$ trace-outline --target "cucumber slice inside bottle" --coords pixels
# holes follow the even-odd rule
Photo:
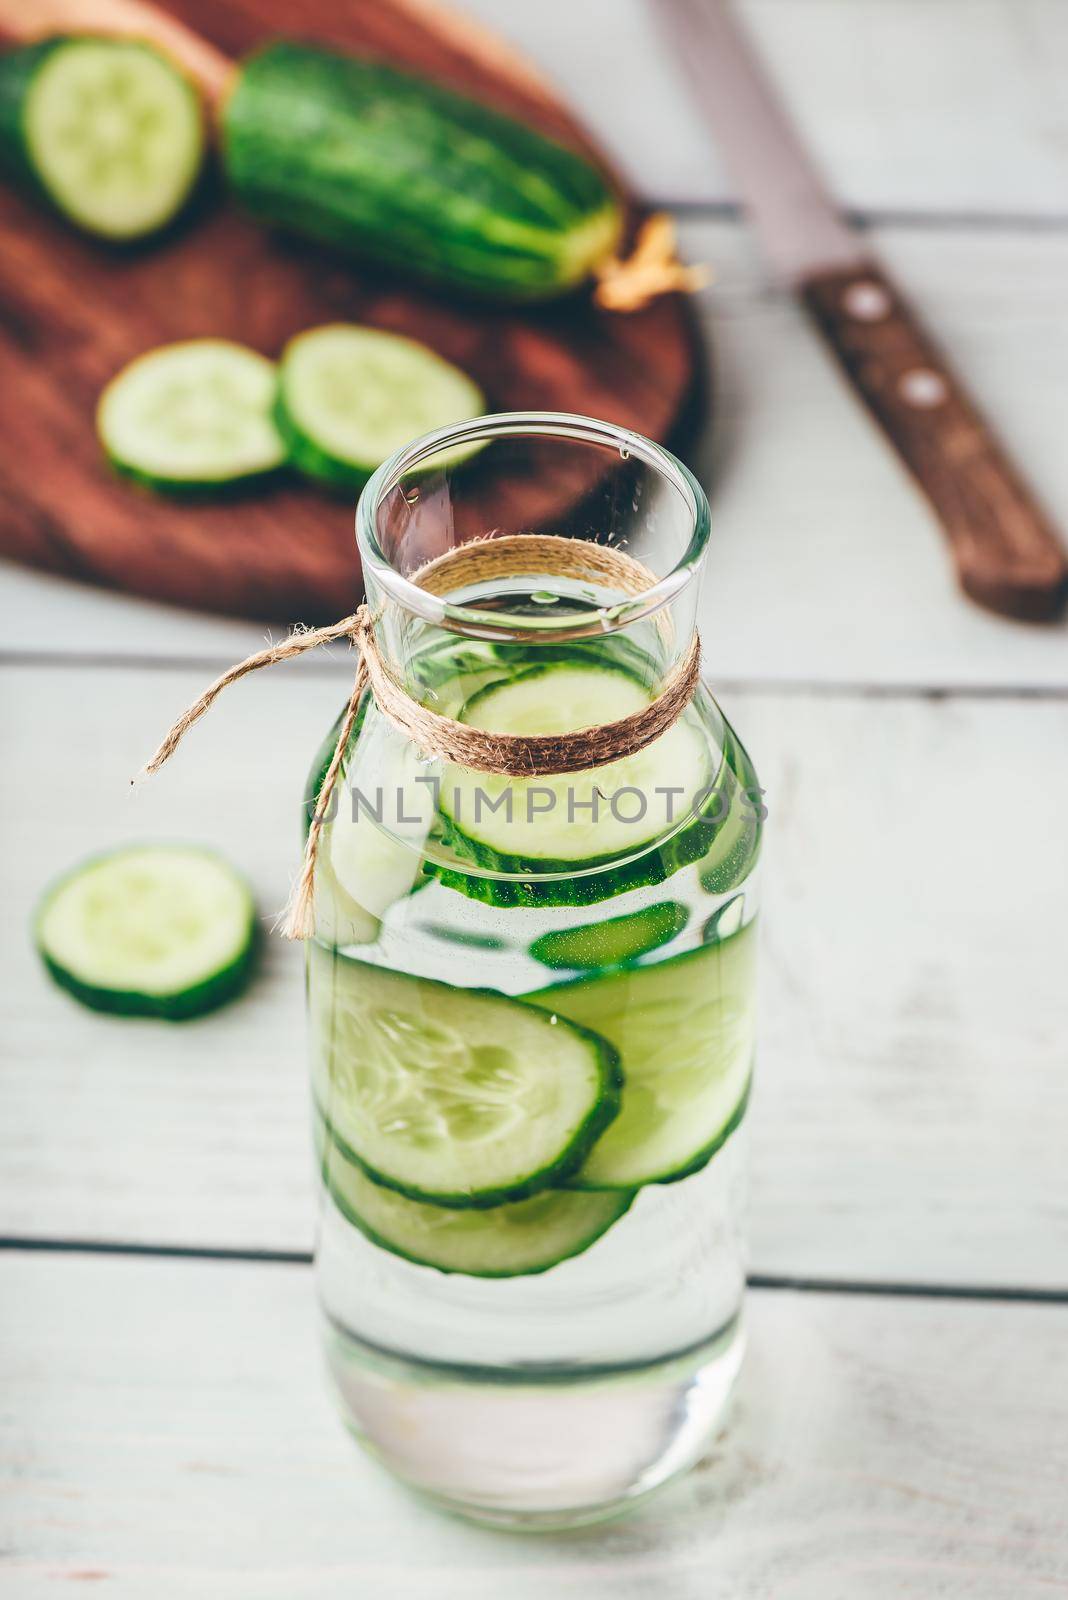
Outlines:
[[[340,1213],[376,1245],[405,1260],[443,1272],[485,1278],[506,1278],[543,1273],[590,1248],[624,1213],[632,1202],[633,1194],[546,1190],[529,1198],[487,1209],[454,1209],[421,1202],[375,1183],[359,1166],[349,1161],[319,1126],[317,1144],[324,1181]]]
[[[731,936],[741,928],[745,920],[746,898],[745,893],[738,893],[722,904],[706,920],[701,929],[702,942],[706,944],[724,940]]]
[[[632,913],[597,922],[546,932],[531,944],[529,953],[533,959],[551,968],[588,969],[605,969],[633,960],[667,944],[681,933],[690,919],[687,907],[677,902],[665,901]]]
[[[658,739],[634,755],[591,771],[527,780],[448,766],[441,781],[441,805],[450,845],[486,868],[521,875],[568,874],[636,855],[669,833],[711,780],[709,747],[693,717],[686,713]],[[616,667],[570,659],[535,667],[475,694],[462,709],[461,720],[480,729],[508,734],[563,733],[613,722],[645,707],[652,696],[636,678]],[[565,902],[574,885],[564,885]],[[550,897],[549,885],[537,885]]]
[[[314,889],[314,936],[325,944],[338,947],[372,944],[380,932],[380,919],[347,893],[336,877],[330,861],[330,833],[333,823],[327,821],[316,863]],[[305,787],[303,811],[302,847],[306,841],[322,784],[332,759],[343,713],[336,720],[316,755]],[[359,709],[346,754],[346,762],[350,761],[362,731],[369,704],[369,697],[365,697]],[[335,818],[347,801],[343,782],[335,788]]]
[[[127,365],[104,390],[97,409],[98,436],[113,466],[155,490],[184,492],[210,490],[248,482],[282,466],[286,449],[271,417],[277,382],[275,365],[252,349],[221,339],[199,339],[167,345],[148,352]]]
[[[86,1005],[102,1011],[183,1019],[207,1012],[237,994],[250,976],[257,930],[254,904],[246,884],[223,860],[194,846],[130,846],[78,866],[46,893],[35,918],[35,936],[39,952],[53,979]]]
[[[425,763],[419,752],[378,714],[368,693],[362,701],[349,742],[342,773],[334,791],[334,802],[324,827],[315,874],[315,936],[324,944],[340,947],[374,943],[381,931],[381,919],[395,902],[429,882],[423,872],[422,849],[437,816],[434,785],[419,782]],[[304,839],[313,816],[322,783],[333,756],[340,723],[339,716],[317,754],[304,795]],[[355,767],[375,775],[366,794],[348,780]]]
[[[741,884],[753,870],[759,857],[762,834],[761,791],[749,757],[733,732],[729,731],[729,759],[725,765],[726,781],[722,789],[720,803],[725,812],[715,830],[708,850],[699,864],[699,881],[707,893],[718,895],[726,893]]]
[[[321,850],[316,865],[314,892],[314,936],[323,943],[338,948],[373,944],[378,939],[381,929],[381,919],[347,892],[338,880],[332,868],[327,850]]]
[[[413,656],[410,666],[411,676],[426,704],[440,715],[457,717],[468,699],[481,689],[501,679],[508,672],[507,664],[501,660],[500,647],[489,642],[466,641],[446,646],[436,644]]]
[[[583,1027],[490,990],[466,990],[369,965],[314,944],[308,950],[313,1036],[312,1082],[316,1102],[336,1144],[380,1183],[420,1200],[451,1207],[488,1206],[534,1194],[573,1172],[618,1110],[620,1087],[618,1054],[604,1039]]]
[[[570,1184],[584,1188],[630,1188],[682,1179],[705,1166],[743,1117],[749,1087],[755,1038],[755,927],[751,924],[725,940],[653,965],[556,985],[526,996],[527,1001],[602,1034],[620,1050],[625,1086],[619,1115],[601,1137]]]
[[[360,909],[375,926],[395,902],[411,892],[422,871],[422,850],[437,813],[435,792],[431,785],[418,782],[427,763],[419,751],[380,716],[374,713],[366,719],[360,738],[360,768],[377,776],[368,794],[344,781],[339,785],[337,810],[326,830],[325,842],[330,874],[340,893],[339,903]],[[326,936],[317,922],[320,937]]]
[[[332,324],[310,330],[290,340],[281,357],[277,423],[288,444],[292,464],[309,477],[346,492],[358,491],[380,463],[414,437],[479,415],[484,409],[483,393],[467,375],[418,342],[377,329],[347,324]],[[440,456],[440,466],[454,464],[473,451],[471,446]]]
[[[4,143],[14,146],[22,167],[67,220],[107,241],[129,241],[157,232],[175,216],[188,198],[201,168],[206,143],[200,102],[190,83],[157,50],[139,41],[70,36],[11,53],[0,62],[0,99],[6,104]]]

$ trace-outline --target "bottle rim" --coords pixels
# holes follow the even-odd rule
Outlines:
[[[580,414],[530,411],[487,414],[430,432],[411,442],[380,465],[363,489],[356,507],[356,537],[365,573],[382,592],[408,612],[448,630],[480,638],[521,639],[551,635],[553,642],[604,634],[636,622],[671,604],[698,574],[710,536],[710,511],[706,495],[691,471],[668,450],[635,431]],[[398,571],[380,546],[376,523],[381,504],[417,466],[439,453],[506,437],[557,439],[616,449],[622,459],[636,458],[657,472],[682,497],[690,518],[690,539],[678,562],[650,588],[609,605],[570,612],[566,618],[510,615],[504,624],[500,613],[456,603],[425,590]]]

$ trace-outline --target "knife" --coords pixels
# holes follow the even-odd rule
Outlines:
[[[1068,558],[1052,525],[1033,498],[983,418],[902,295],[857,235],[842,221],[762,65],[725,0],[659,0],[656,6],[701,109],[730,167],[774,269],[799,295],[850,381],[928,499],[943,526],[961,588],[975,601],[995,612],[1027,620],[1043,620],[1056,615],[1068,590]]]

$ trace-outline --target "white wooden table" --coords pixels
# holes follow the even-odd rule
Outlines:
[[[957,599],[930,516],[848,395],[796,308],[772,284],[640,0],[477,0],[470,8],[507,29],[559,80],[648,193],[678,208],[688,251],[716,263],[718,282],[703,304],[717,347],[717,428],[697,460],[713,491],[714,529],[704,624],[708,667],[768,787],[762,1065],[753,1126],[751,1357],[729,1427],[706,1464],[627,1521],[574,1537],[515,1540],[466,1527],[420,1507],[351,1449],[323,1399],[312,1337],[312,1205],[304,1105],[300,955],[277,943],[247,1001],[181,1030],[93,1017],[50,988],[28,947],[26,919],[47,873],[113,841],[175,835],[210,840],[251,874],[265,909],[282,904],[293,864],[293,784],[343,696],[346,667],[330,660],[277,671],[234,690],[195,735],[197,748],[146,791],[125,783],[164,724],[218,666],[258,643],[263,629],[179,613],[6,568],[2,575],[3,1076],[0,1080],[0,1563],[4,1595],[37,1600],[94,1580],[107,1595],[387,1600],[645,1600],[884,1600],[937,1596],[1016,1600],[1068,1592],[1068,631],[1003,623]],[[742,7],[834,184],[941,336],[1055,514],[1068,527],[1068,5],[1052,0],[750,0]]]

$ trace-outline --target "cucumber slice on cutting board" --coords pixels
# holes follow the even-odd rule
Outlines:
[[[8,165],[18,168],[75,225],[106,240],[136,240],[165,226],[183,206],[200,172],[205,146],[203,118],[197,94],[183,75],[152,47],[137,41],[84,36],[53,39],[0,57],[0,141]]]
[[[319,1125],[316,1141],[325,1184],[339,1211],[374,1244],[413,1263],[444,1272],[487,1278],[505,1278],[543,1273],[588,1249],[623,1215],[632,1202],[633,1194],[547,1190],[525,1199],[486,1209],[455,1209],[419,1202],[375,1182],[345,1155]]]
[[[675,1181],[701,1169],[742,1119],[749,1088],[755,1037],[755,928],[752,923],[728,939],[653,965],[553,986],[526,996],[527,1001],[600,1033],[619,1048],[625,1078],[621,1113],[589,1153],[580,1171],[569,1182],[578,1187],[632,1189],[646,1183]]]
[[[97,430],[105,452],[116,467],[154,489],[184,492],[217,489],[251,480],[279,468],[287,453],[271,416],[277,385],[275,364],[251,349],[222,339],[198,339],[159,347],[131,361],[104,389],[97,408]]]
[[[344,491],[358,491],[382,461],[414,438],[438,428],[478,416],[485,408],[481,391],[467,375],[419,342],[384,331],[350,324],[333,324],[305,331],[291,340],[282,354],[276,420],[288,446],[292,464],[308,476]],[[438,465],[451,465],[472,453],[471,446],[441,455]]]
[[[127,847],[80,865],[46,892],[35,919],[35,937],[41,957],[55,980],[86,1005],[104,1011],[182,1019],[211,1010],[236,994],[249,977],[256,940],[256,917],[251,894],[242,879],[219,857],[197,847],[152,845]]]
[[[631,876],[625,864],[677,829],[669,855],[653,882],[694,856],[679,848],[678,823],[711,779],[711,752],[694,714],[686,713],[655,741],[631,757],[585,772],[526,780],[448,766],[441,780],[441,806],[448,843],[460,854],[488,869],[532,878],[536,898],[566,904],[582,897],[574,871],[619,866],[608,884],[602,883],[596,898],[615,892]],[[464,706],[459,720],[487,731],[512,734],[563,733],[613,722],[646,707],[652,696],[637,678],[615,666],[571,658],[532,668],[475,694]],[[553,885],[554,872],[564,880]],[[701,854],[704,838],[694,848]]]
[[[313,1038],[312,1082],[316,1102],[336,1144],[381,1183],[417,1199],[457,1207],[493,1205],[535,1193],[575,1170],[619,1107],[619,1073],[617,1052],[595,1033],[489,990],[465,990],[371,966],[313,944],[308,952]]]
[[[684,929],[689,919],[688,908],[677,902],[665,901],[632,913],[597,922],[549,931],[532,942],[529,953],[533,959],[550,968],[603,969],[631,961],[668,943]]]

